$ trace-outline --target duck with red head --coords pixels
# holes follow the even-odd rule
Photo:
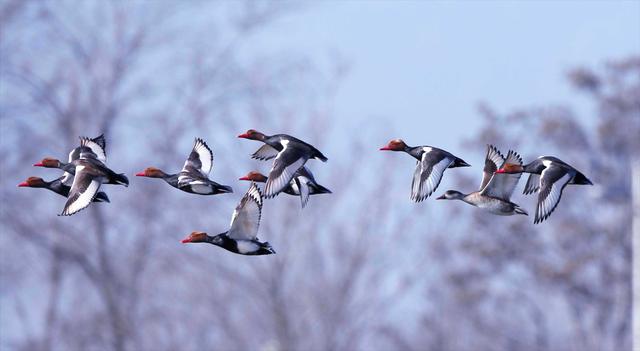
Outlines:
[[[287,186],[281,191],[287,194],[295,196],[300,196],[302,208],[306,206],[310,195],[325,194],[330,194],[332,191],[317,183],[312,173],[304,166],[295,173],[293,178]],[[263,183],[267,182],[269,178],[256,171],[252,171],[245,176],[238,179],[241,180],[245,180]]]
[[[528,173],[530,174],[523,192],[526,195],[539,192],[534,223],[537,224],[547,219],[559,204],[564,187],[569,184],[584,185],[593,185],[593,183],[582,173],[573,167],[558,158],[551,156],[542,156],[537,159],[524,166],[511,163],[504,163],[506,164],[495,172],[498,174],[513,174]]]
[[[313,146],[301,140],[286,134],[278,134],[269,136],[252,129],[237,137],[260,141],[266,143],[251,155],[252,159],[265,160],[275,159],[270,170],[265,187],[265,197],[268,198],[274,197],[286,188],[293,178],[295,173],[304,166],[308,159],[315,159],[325,162],[328,160],[320,151]]]
[[[208,176],[211,171],[213,164],[213,153],[206,143],[201,138],[196,138],[192,150],[181,171],[176,174],[168,174],[158,168],[152,167],[148,167],[143,171],[136,174],[136,176],[162,179],[170,185],[178,189],[189,193],[201,195],[214,195],[224,193],[232,193],[233,191],[231,187],[219,184],[209,179]]]
[[[105,140],[103,134],[95,138],[80,137],[80,145],[69,152],[69,163],[64,163],[52,158],[46,158],[34,165],[50,168],[59,168],[65,171],[63,177],[59,178],[61,183],[66,186],[70,186],[65,207],[60,215],[65,216],[70,216],[82,210],[88,206],[98,198],[102,200],[107,199],[105,195],[100,195],[99,189],[102,184],[116,184],[128,186],[128,178],[122,173],[118,174],[106,166]]]
[[[209,243],[223,248],[234,253],[244,255],[267,255],[276,253],[268,242],[260,242],[257,237],[261,217],[262,203],[262,195],[255,183],[251,183],[250,188],[237,206],[233,214],[230,229],[226,232],[214,236],[210,236],[204,232],[195,231],[180,242],[185,243]]]
[[[239,180],[252,181],[260,183],[266,183],[266,182],[268,178],[264,175],[257,171],[251,171],[246,175],[240,178],[239,179]]]
[[[260,132],[253,129],[249,129],[248,131],[242,134],[238,135],[238,138],[242,138],[261,141],[265,140],[267,137],[266,135]]]
[[[58,159],[47,157],[43,159],[39,162],[32,165],[36,167],[55,168],[64,169],[64,168],[66,164],[61,162]]]
[[[41,178],[37,177],[30,177],[25,181],[17,185],[19,187],[45,188],[66,198],[69,195],[70,187],[62,183],[64,176],[63,176],[49,182],[45,181]],[[103,192],[98,192],[92,202],[110,202],[108,196]]]
[[[437,188],[442,178],[444,172],[447,168],[466,167],[471,166],[463,160],[444,150],[430,146],[420,146],[410,147],[401,139],[393,139],[385,146],[380,148],[381,151],[400,151],[405,152],[418,160],[412,183],[410,199],[415,202],[420,202],[429,197]]]

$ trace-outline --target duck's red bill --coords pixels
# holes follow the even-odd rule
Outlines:
[[[249,135],[247,133],[243,133],[243,134],[238,135],[238,138],[249,138]]]
[[[387,146],[386,146],[381,148],[378,150],[384,151],[393,150]]]
[[[146,176],[145,173],[146,172],[140,172],[135,174],[137,176]]]
[[[33,164],[33,166],[41,167],[45,166],[41,163],[37,163]]]
[[[21,182],[23,183],[18,184],[18,187],[27,187],[30,185],[26,182]]]
[[[244,177],[239,178],[239,180],[243,180],[247,181],[252,180],[246,176],[242,176]]]
[[[188,237],[186,238],[181,240],[181,243],[190,243],[191,241],[190,237]]]

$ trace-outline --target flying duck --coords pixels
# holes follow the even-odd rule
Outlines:
[[[583,174],[571,166],[556,157],[548,156],[542,156],[525,166],[508,162],[495,173],[500,174],[511,174],[530,173],[524,191],[526,195],[539,192],[534,223],[537,224],[547,219],[555,209],[560,201],[564,187],[568,184],[587,185],[593,185],[593,183]]]
[[[82,147],[78,146],[70,151],[68,157],[68,163],[64,163],[54,158],[47,157],[32,166],[51,168],[59,168],[65,171],[61,180],[63,184],[70,187],[73,181],[73,177],[75,173],[75,167],[71,163],[79,158]],[[106,156],[105,149],[107,144],[103,133],[100,136],[93,138],[80,137],[85,140],[85,145],[90,149],[84,151],[92,151],[97,159],[104,163],[106,162]]]
[[[522,165],[522,159],[515,151],[509,150],[506,160],[497,148],[491,145],[488,145],[480,190],[466,195],[454,190],[448,190],[441,196],[436,199],[440,200],[444,199],[451,200],[460,200],[472,205],[486,210],[494,214],[506,216],[517,214],[528,215],[527,212],[516,204],[509,200],[520,178],[519,173],[508,174],[504,173],[495,173],[497,169],[507,163]]]
[[[74,173],[75,175],[69,192],[68,199],[60,216],[69,216],[74,214],[87,207],[94,199],[97,195],[100,187],[103,183],[124,185],[128,186],[129,182],[127,177],[123,174],[118,174],[110,169],[98,158],[100,154],[95,152],[92,146],[92,140],[81,136],[79,157],[65,166],[64,169],[70,173]],[[71,167],[74,167],[72,172]]]
[[[296,138],[285,134],[279,134],[268,136],[251,128],[246,133],[238,135],[239,138],[243,138],[261,141],[265,144],[256,151],[251,157],[260,160],[269,160],[275,158],[265,186],[265,198],[273,198],[289,185],[295,174],[305,164],[308,159],[317,159],[326,163],[327,159],[321,152],[311,145]]]
[[[262,203],[262,195],[256,184],[252,182],[250,187],[239,203],[236,207],[231,220],[230,229],[226,232],[214,236],[210,236],[204,232],[193,232],[187,237],[180,242],[185,243],[207,243],[219,246],[229,251],[243,255],[267,255],[276,253],[268,242],[260,242],[257,237],[261,217]]]
[[[292,179],[286,187],[281,191],[287,194],[296,196],[300,196],[302,209],[306,206],[310,195],[330,193],[332,192],[330,190],[317,183],[312,173],[307,168],[303,166],[294,175]],[[243,180],[266,183],[269,178],[256,171],[252,171],[245,176],[238,179]]]
[[[442,149],[429,146],[423,146],[409,147],[402,139],[394,139],[389,142],[387,146],[380,148],[380,150],[387,151],[403,151],[417,159],[416,167],[413,178],[410,199],[415,202],[420,202],[429,197],[438,188],[444,172],[447,168],[464,167],[471,166],[463,160]]]
[[[65,185],[63,182],[65,175],[58,178],[48,182],[38,177],[30,177],[25,181],[17,185],[19,187],[44,188],[52,191],[66,198],[69,196],[70,186]],[[103,192],[98,192],[92,202],[110,202],[108,196]]]
[[[205,142],[201,138],[196,138],[192,150],[184,164],[182,170],[177,174],[168,174],[157,168],[153,167],[149,167],[135,175],[138,176],[163,179],[172,186],[178,189],[189,193],[201,195],[212,195],[224,193],[233,193],[231,186],[222,185],[210,180],[208,176],[211,171],[213,164],[213,155],[211,150]]]

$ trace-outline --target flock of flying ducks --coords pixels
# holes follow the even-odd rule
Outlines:
[[[329,189],[317,183],[312,173],[305,165],[310,158],[326,162],[327,158],[317,149],[308,143],[286,134],[267,135],[251,129],[237,137],[260,141],[265,144],[250,156],[261,161],[274,159],[268,177],[254,170],[239,180],[251,181],[250,187],[233,212],[230,227],[226,232],[211,236],[204,232],[195,231],[185,238],[181,243],[210,243],[241,255],[266,255],[276,253],[268,242],[261,242],[257,237],[263,203],[263,198],[273,198],[281,192],[300,197],[302,208],[306,206],[310,195],[332,193]],[[509,150],[506,157],[494,146],[488,145],[480,190],[466,194],[451,189],[436,199],[460,200],[494,214],[507,216],[517,214],[528,215],[526,211],[509,200],[523,172],[530,174],[523,194],[539,193],[534,223],[539,223],[548,218],[558,205],[564,188],[568,184],[593,184],[581,172],[555,157],[543,156],[526,165],[515,151]],[[124,174],[115,172],[106,166],[105,137],[101,135],[95,138],[80,137],[80,145],[69,152],[67,164],[54,158],[45,158],[34,166],[62,169],[63,176],[49,182],[37,177],[30,177],[18,187],[46,188],[67,198],[61,216],[70,216],[89,206],[93,202],[109,202],[108,196],[100,190],[101,184],[129,185],[129,180]],[[169,174],[155,167],[149,167],[135,176],[164,179],[169,185],[186,192],[201,195],[213,195],[233,192],[232,187],[219,184],[208,178],[213,166],[213,152],[202,139],[196,138],[192,150],[179,173]],[[404,151],[418,160],[412,183],[410,200],[420,202],[432,195],[439,185],[446,168],[470,167],[465,161],[444,150],[429,146],[408,147],[401,139],[395,139],[379,150]],[[256,183],[265,183],[263,192],[259,189]]]

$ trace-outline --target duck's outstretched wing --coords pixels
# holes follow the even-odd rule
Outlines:
[[[440,183],[444,172],[455,159],[448,157],[445,153],[437,152],[434,148],[426,149],[425,150],[422,155],[421,160],[417,162],[412,183],[411,200],[415,202],[420,202],[427,198],[436,190]]]
[[[294,180],[299,190],[301,203],[302,208],[304,208],[308,202],[310,193],[309,183],[309,179],[301,175],[298,176],[294,177],[293,181]]]
[[[552,165],[542,171],[540,178],[540,187],[534,223],[536,224],[541,222],[548,218],[555,209],[560,201],[564,187],[568,184],[572,177],[572,176],[565,168]]]
[[[275,159],[271,168],[265,188],[265,197],[270,198],[275,196],[283,190],[290,182],[295,174],[306,162],[308,158],[304,152],[295,147],[291,147],[288,143],[284,143],[283,148]]]
[[[105,142],[104,135],[101,135],[95,138],[80,137],[81,146],[88,148],[95,156],[100,162],[106,163],[107,160],[105,148]],[[85,152],[81,147],[80,151]],[[70,158],[69,162],[73,161],[71,159]],[[81,154],[77,156],[82,157]],[[73,153],[77,148],[72,151]],[[69,157],[71,158],[71,152]]]
[[[95,198],[102,183],[91,174],[87,172],[85,166],[79,165],[76,168],[75,175],[65,207],[60,215],[65,216],[69,216],[74,214],[87,207]]]
[[[269,160],[274,158],[278,156],[279,151],[271,146],[267,144],[265,144],[250,156],[254,159],[263,160]]]
[[[205,142],[199,138],[195,138],[194,145],[178,177],[178,185],[179,187],[199,181],[203,183],[207,183],[208,177],[213,165],[213,155],[211,150]]]
[[[485,187],[481,190],[481,194],[509,201],[510,198],[520,178],[522,173],[518,172],[519,173],[494,173]],[[522,166],[522,160],[519,154],[513,150],[509,150],[506,158],[500,166],[501,168],[505,163],[514,164]]]
[[[504,162],[504,158],[500,151],[493,145],[487,145],[487,153],[485,159],[485,165],[483,171],[483,176],[481,184],[479,190],[482,191],[490,181],[494,174]]]
[[[188,158],[185,162],[182,171],[193,172],[198,172],[206,176],[210,173],[213,165],[213,154],[211,150],[205,142],[200,138],[196,138],[194,142],[193,148]]]
[[[261,218],[262,202],[262,195],[259,189],[253,181],[250,187],[239,203],[236,207],[232,216],[230,228],[227,234],[230,238],[237,240],[252,240],[256,238]]]
[[[532,194],[536,192],[540,189],[540,175],[538,174],[533,173],[529,175],[529,176],[524,189],[523,194],[527,195]]]

